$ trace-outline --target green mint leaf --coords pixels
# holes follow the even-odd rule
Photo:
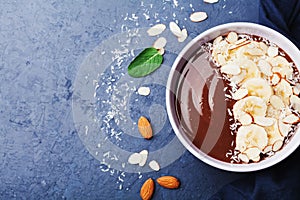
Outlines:
[[[147,48],[144,50],[129,64],[128,69],[128,74],[133,77],[142,77],[148,75],[154,71],[159,68],[163,60],[163,56],[160,54],[159,54],[158,50],[152,47],[148,48]]]

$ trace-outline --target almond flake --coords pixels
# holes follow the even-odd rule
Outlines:
[[[264,153],[264,154],[269,152],[272,151],[272,147],[273,146],[269,145],[267,146],[263,149],[262,153]]]
[[[171,32],[177,37],[181,37],[182,36],[182,32],[180,28],[176,23],[172,21],[172,22],[169,23],[169,27]]]
[[[190,20],[194,22],[200,22],[206,19],[208,18],[206,17],[208,17],[206,12],[195,12],[190,15]]]
[[[279,150],[280,150],[280,149],[283,145],[283,140],[279,140],[275,141],[272,147],[272,150],[275,152]]]
[[[275,109],[280,110],[284,108],[285,107],[284,103],[280,97],[276,95],[272,95],[270,98],[270,103]]]
[[[157,24],[153,26],[147,30],[148,35],[151,36],[155,36],[160,34],[165,30],[166,26],[163,24]]]
[[[166,38],[162,37],[159,38],[154,42],[153,47],[157,49],[159,49],[164,48],[167,42]]]
[[[248,48],[246,49],[246,53],[247,53],[253,56],[262,56],[264,53],[261,49],[257,48]]]
[[[146,163],[148,156],[148,151],[146,150],[142,150],[139,154],[141,157],[141,159],[139,163],[139,166],[144,166]]]
[[[229,50],[233,50],[246,45],[252,43],[249,41],[246,41],[242,42],[238,44],[236,44],[230,45]]]
[[[182,42],[185,41],[185,40],[187,37],[188,36],[187,31],[186,29],[183,29],[181,33],[181,35],[182,36],[178,37],[178,42]]]
[[[218,37],[214,39],[213,44],[213,46],[215,46],[219,44],[222,40],[224,38],[222,36],[218,36]]]
[[[274,86],[278,84],[281,80],[281,75],[280,74],[276,72],[277,73],[274,73],[271,77],[271,84]]]
[[[225,65],[220,68],[221,72],[226,74],[233,75],[237,75],[241,73],[241,70],[239,66],[235,65],[228,64],[226,65]]]
[[[144,96],[148,96],[150,93],[150,88],[148,87],[140,87],[138,90],[138,94]]]
[[[293,88],[293,92],[295,95],[299,95],[300,93],[300,84],[296,84]]]
[[[290,101],[292,108],[293,108],[298,112],[300,112],[300,98],[299,97],[295,95],[291,95],[290,100]]]
[[[159,171],[160,169],[160,167],[157,161],[153,160],[149,162],[149,167],[155,171]]]
[[[250,160],[257,161],[257,156],[258,158],[261,152],[260,149],[256,147],[253,147],[251,148],[246,149],[244,153],[245,153]]]
[[[291,114],[287,116],[283,119],[283,123],[291,124],[295,124],[295,123],[299,122],[299,117],[293,114]]]
[[[262,73],[266,75],[266,76],[270,76],[274,73],[272,73],[272,68],[270,64],[265,60],[259,60],[258,65],[257,65]]]
[[[163,48],[162,48],[158,50],[159,54],[162,55],[165,53],[165,49]]]
[[[241,161],[245,163],[249,163],[249,159],[247,155],[243,153],[239,153],[238,156],[238,157]]]
[[[128,159],[128,163],[131,164],[139,164],[141,160],[141,155],[138,153],[134,153],[130,155]]]
[[[233,43],[237,42],[238,38],[238,36],[236,32],[231,32],[227,35],[226,39],[228,42],[232,44]]]
[[[270,46],[267,51],[268,56],[273,57],[277,56],[278,54],[278,47],[276,47]]]
[[[217,56],[218,62],[221,66],[222,65],[226,64],[226,60],[224,56],[225,55],[219,54]]]
[[[210,3],[211,4],[216,3],[220,0],[204,0],[205,3]]]
[[[274,124],[275,120],[276,119],[262,116],[257,116],[255,117],[254,118],[254,122],[259,125],[262,126],[272,126]]]
[[[278,126],[280,133],[283,137],[286,137],[291,129],[291,124],[287,124],[282,122],[282,120],[278,120]]]

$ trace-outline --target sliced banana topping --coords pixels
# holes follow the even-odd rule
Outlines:
[[[262,98],[254,96],[248,96],[236,102],[233,107],[233,114],[235,119],[238,120],[246,114],[248,114],[253,117],[255,118],[257,116],[265,116],[266,114],[267,106],[265,102]]]
[[[265,100],[265,102],[268,102],[270,98],[273,93],[272,87],[269,85],[268,81],[262,78],[251,78],[253,79],[249,79],[241,86],[248,90],[248,94],[252,96],[256,96],[261,98]]]
[[[236,158],[243,163],[258,162],[262,159],[260,155],[265,155],[269,156],[283,148],[285,143],[293,132],[300,121],[300,77],[299,73],[294,73],[295,64],[285,57],[285,52],[277,46],[264,39],[260,40],[253,39],[251,36],[234,32],[230,32],[224,36],[219,36],[212,42],[212,57],[221,72],[224,79],[230,82],[230,88],[227,98],[231,98],[234,102],[232,109],[233,117],[232,123],[237,123],[233,126],[235,135],[236,133],[235,149],[238,153]]]
[[[243,152],[249,148],[255,147],[259,149],[259,150],[263,150],[266,146],[268,143],[268,138],[266,130],[262,127],[255,124],[250,124],[252,125],[242,126],[240,127],[237,132],[236,139],[236,149],[240,151],[241,152]]]

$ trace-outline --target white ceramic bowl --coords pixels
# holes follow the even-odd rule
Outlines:
[[[300,130],[299,128],[290,141],[279,151],[274,155],[256,163],[242,164],[233,164],[216,159],[204,153],[199,149],[193,143],[182,127],[176,113],[174,97],[174,93],[179,85],[177,85],[181,75],[178,71],[179,63],[183,61],[183,58],[189,58],[191,53],[198,46],[215,38],[220,35],[227,33],[230,31],[234,31],[238,33],[245,33],[263,37],[276,44],[286,52],[294,62],[297,68],[300,69],[300,52],[296,46],[289,40],[281,34],[274,30],[258,24],[243,22],[236,22],[220,25],[212,28],[202,33],[188,43],[178,56],[175,61],[170,72],[167,84],[166,95],[166,103],[168,116],[173,129],[181,142],[192,154],[204,162],[214,167],[228,171],[243,172],[247,172],[259,170],[272,166],[288,157],[300,144]]]

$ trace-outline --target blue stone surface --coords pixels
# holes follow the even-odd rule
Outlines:
[[[0,15],[0,199],[139,199],[139,191],[142,184],[149,177],[154,179],[163,175],[175,175],[181,180],[181,187],[177,190],[169,190],[157,186],[152,199],[208,199],[223,186],[244,175],[219,170],[201,162],[187,151],[178,151],[173,161],[167,164],[158,172],[137,169],[135,172],[128,172],[128,164],[121,166],[128,159],[120,156],[114,161],[119,162],[120,170],[110,166],[102,159],[110,154],[99,147],[98,143],[109,141],[119,148],[131,153],[146,148],[151,153],[167,145],[176,137],[167,119],[164,102],[164,85],[167,75],[165,70],[176,59],[172,52],[165,54],[165,67],[155,74],[145,82],[133,82],[132,90],[126,105],[120,106],[127,107],[131,121],[136,121],[139,115],[143,114],[157,122],[154,128],[158,133],[155,138],[163,141],[154,140],[148,143],[123,130],[129,126],[118,131],[118,122],[112,119],[109,123],[103,124],[103,112],[110,111],[101,100],[111,101],[110,92],[105,92],[109,83],[117,87],[121,85],[128,63],[143,47],[152,43],[154,38],[128,35],[138,29],[147,28],[156,23],[163,23],[167,25],[171,21],[175,21],[188,30],[190,40],[207,29],[219,24],[236,21],[258,22],[258,1],[235,0],[221,0],[215,4],[206,4],[199,0],[186,1],[182,0],[141,1],[133,0],[118,1],[114,0],[71,0],[61,1],[55,0],[45,1],[21,0],[17,1],[1,0]],[[90,130],[96,127],[85,127],[80,124],[83,119],[76,115],[76,105],[71,103],[83,97],[76,92],[79,86],[82,92],[95,89],[94,113],[95,121],[86,122],[91,125],[99,123],[103,125],[98,131],[94,138]],[[127,35],[131,40],[125,49],[130,50],[120,55],[129,55],[121,60],[111,57],[117,55],[107,51],[126,43]],[[109,64],[100,77],[98,71],[87,73],[84,68],[99,66],[97,55],[104,58]],[[201,23],[194,23],[189,20],[189,15],[195,11],[206,11],[209,18]],[[140,85],[152,87],[151,95],[144,99],[132,91]],[[96,81],[100,87],[84,88],[90,84],[79,82],[86,76],[87,81]],[[106,141],[95,141],[100,134],[107,135]],[[91,129],[86,132],[93,137],[86,139],[81,128]],[[114,41],[117,43],[105,46],[105,41]],[[179,51],[188,41],[176,47]],[[153,158],[164,160],[161,156],[153,155]],[[119,44],[114,37],[124,39]],[[120,105],[122,102],[116,102],[108,105]],[[112,136],[112,128],[117,132]],[[119,68],[112,71],[112,66]],[[92,148],[99,148],[98,153]],[[97,77],[92,80],[89,75]],[[86,107],[85,102],[80,102]]]

